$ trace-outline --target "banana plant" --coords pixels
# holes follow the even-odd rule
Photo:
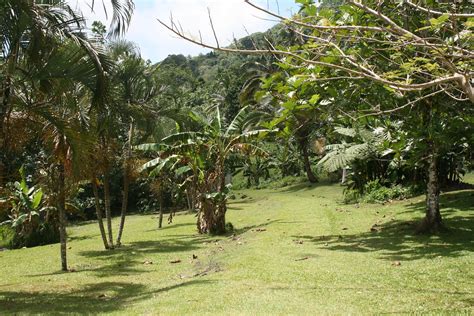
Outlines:
[[[152,144],[142,145],[140,149],[161,149],[159,156],[142,166],[143,170],[149,170],[151,176],[158,174],[166,167],[188,174],[183,183],[183,187],[190,187],[195,190],[199,206],[197,227],[200,233],[206,233],[221,234],[225,233],[225,216],[227,208],[226,204],[230,194],[230,186],[225,183],[225,176],[228,171],[228,159],[235,154],[254,154],[264,152],[251,141],[256,138],[262,138],[273,131],[268,129],[256,129],[261,118],[261,114],[246,107],[241,109],[228,126],[224,126],[218,105],[213,110],[212,116],[206,116],[196,112],[190,112],[189,116],[194,123],[189,125],[200,128],[188,131],[183,131],[164,137],[161,144]]]
[[[14,188],[11,195],[7,200],[11,204],[11,208],[9,216],[10,219],[1,223],[0,225],[8,225],[13,228],[20,237],[25,237],[29,234],[34,231],[36,227],[40,224],[42,215],[48,208],[42,206],[43,194],[42,189],[35,186],[29,187],[26,180],[25,170],[22,166],[19,171],[21,177],[21,181],[16,181],[13,185]]]

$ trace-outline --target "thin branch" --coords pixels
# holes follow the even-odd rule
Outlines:
[[[245,0],[246,3],[259,10],[290,23],[304,27],[336,31],[341,29],[353,31],[369,30],[372,31],[382,31],[386,34],[390,34],[398,36],[406,36],[408,41],[412,43],[415,42],[422,48],[427,50],[431,49],[438,53],[431,52],[432,55],[437,55],[449,74],[431,80],[424,78],[425,82],[417,83],[413,83],[384,78],[382,74],[377,73],[371,66],[365,66],[366,60],[359,61],[356,57],[347,55],[344,50],[330,39],[308,35],[298,32],[299,35],[307,38],[311,38],[320,42],[327,46],[336,49],[342,61],[335,62],[326,62],[305,57],[304,51],[289,51],[276,49],[272,46],[267,49],[252,49],[224,48],[220,46],[209,9],[208,8],[209,19],[216,43],[216,46],[204,43],[201,36],[200,41],[195,40],[189,36],[185,35],[183,31],[172,21],[169,25],[158,19],[159,23],[172,32],[182,38],[188,41],[206,48],[232,53],[238,53],[258,55],[270,54],[289,57],[294,59],[307,65],[316,65],[345,72],[350,77],[362,77],[387,86],[399,91],[419,91],[444,84],[451,83],[460,87],[470,100],[474,103],[474,89],[470,83],[470,75],[460,73],[452,63],[439,49],[440,45],[432,43],[400,26],[388,17],[381,13],[380,9],[377,11],[365,5],[359,0],[348,0],[349,3],[362,10],[380,19],[383,23],[388,25],[388,28],[382,27],[350,26],[320,26],[286,18],[278,14],[271,12],[252,3],[248,0]],[[331,34],[337,38],[338,33]],[[339,64],[343,62],[347,63],[347,65]],[[314,52],[318,56],[318,52]]]
[[[386,31],[386,29],[380,27],[362,26],[345,26],[347,25],[339,26],[326,26],[318,25],[307,23],[289,18],[287,18],[279,14],[273,12],[269,10],[256,5],[248,0],[245,0],[246,3],[254,8],[267,14],[275,17],[280,20],[289,22],[297,25],[311,28],[315,29],[326,30],[348,30],[371,31]]]
[[[360,116],[357,118],[359,119],[370,116],[374,116],[379,115],[391,113],[399,111],[420,101],[427,98],[431,97],[437,94],[446,91],[443,89],[441,89],[434,92],[418,98],[403,105],[399,107],[388,110],[371,113]]]
[[[211,13],[209,8],[207,8],[208,10],[208,15],[210,23],[214,37],[216,42],[217,48],[219,48],[220,47],[218,39],[216,33],[213,23],[212,16],[211,18]]]
[[[404,2],[418,10],[431,14],[443,16],[441,15],[447,15],[451,17],[456,17],[467,18],[474,17],[474,14],[464,13],[460,13],[442,12],[438,11],[429,9],[421,6],[414,3],[409,0],[407,0]]]

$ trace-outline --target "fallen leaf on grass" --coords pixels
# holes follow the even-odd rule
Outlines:
[[[149,265],[153,264],[153,262],[148,260],[147,260],[142,263],[145,265]]]
[[[180,263],[181,263],[181,260],[179,259],[175,260],[173,260],[169,262],[173,264]]]
[[[302,257],[304,258],[295,259],[295,261],[301,261],[309,259],[309,257]]]
[[[381,227],[377,224],[374,224],[370,229],[371,232],[377,232],[381,231]]]

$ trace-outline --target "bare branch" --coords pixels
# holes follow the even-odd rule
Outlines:
[[[210,9],[208,7],[208,15],[210,23],[214,37],[216,42],[216,43],[218,49],[220,47],[218,39],[216,33],[213,23],[213,21],[211,15]]]
[[[445,91],[446,90],[442,89],[429,94],[423,96],[416,99],[396,108],[390,109],[391,110],[379,111],[363,115],[358,117],[358,119],[359,119],[370,116],[374,116],[391,113],[396,112],[415,104],[416,103],[424,99],[426,99],[440,93]]]
[[[404,2],[418,10],[431,14],[438,15],[447,15],[451,17],[460,17],[464,18],[474,17],[474,14],[464,13],[459,13],[443,12],[432,10],[421,6],[414,3],[409,0],[407,0]]]
[[[265,9],[245,0],[247,4],[274,17],[293,25],[322,31],[326,35],[316,36],[295,30],[292,31],[304,38],[314,40],[323,44],[314,50],[310,49],[303,51],[280,50],[271,45],[266,49],[240,49],[236,47],[220,47],[209,9],[209,19],[214,37],[217,45],[211,45],[203,42],[201,34],[199,42],[187,35],[172,21],[167,24],[158,19],[159,23],[178,36],[188,41],[203,47],[229,53],[238,53],[258,55],[271,55],[289,57],[281,60],[291,65],[292,60],[306,65],[316,65],[342,72],[343,76],[336,73],[335,78],[353,79],[358,80],[364,78],[382,84],[398,91],[420,91],[438,86],[439,91],[446,91],[458,87],[474,104],[474,88],[471,84],[472,73],[465,74],[463,70],[457,70],[454,60],[467,59],[471,52],[461,47],[449,45],[444,43],[432,43],[429,38],[420,36],[399,25],[381,12],[380,7],[376,10],[369,7],[360,0],[348,0],[347,2],[380,20],[381,24],[388,27],[351,25],[345,26],[320,26],[293,19],[289,19]],[[414,74],[407,74],[407,78],[399,78],[387,77],[383,71],[377,72],[375,65],[370,65],[370,57],[365,59],[361,56],[347,54],[337,42],[342,38],[348,38],[347,34],[340,34],[338,30],[350,31],[354,37],[350,40],[356,41],[361,40],[374,41],[382,46],[374,49],[387,50],[398,50],[405,45],[411,45],[419,48],[418,56],[435,59],[437,63],[443,66],[444,75],[430,73],[421,69]],[[381,41],[375,38],[371,39],[370,33],[361,35],[360,31],[382,32],[381,35],[395,36],[401,40],[393,45],[392,41]],[[331,63],[319,60],[328,48],[336,50],[338,54],[332,54],[339,59]],[[453,49],[461,55],[449,58],[450,54],[446,54],[446,50]],[[416,76],[418,81],[413,84],[410,76]],[[441,85],[450,85],[445,88]],[[440,39],[434,38],[435,42]]]
[[[267,14],[275,17],[282,21],[284,21],[298,25],[314,29],[325,30],[350,30],[355,31],[353,30],[366,31],[382,31],[387,30],[381,27],[363,26],[345,26],[347,25],[339,26],[325,26],[307,23],[289,18],[287,18],[279,14],[273,12],[269,10],[256,5],[248,0],[245,0],[245,2],[254,8]]]

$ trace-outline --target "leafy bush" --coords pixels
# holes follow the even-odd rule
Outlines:
[[[359,190],[350,188],[349,187],[345,189],[343,195],[343,202],[346,204],[355,203],[359,201],[362,195]]]
[[[387,187],[382,185],[378,180],[374,180],[367,183],[364,187],[364,195],[362,198],[362,202],[373,203],[383,203],[392,200],[400,200],[405,199],[412,196],[413,192],[412,188],[408,187],[403,187],[400,185],[395,185],[391,187]]]
[[[15,234],[15,232],[11,227],[4,225],[0,225],[0,248],[4,248],[8,247],[8,248],[12,247]]]
[[[8,238],[9,247],[14,248],[28,247],[45,244],[52,243],[59,241],[59,232],[57,222],[53,212],[54,208],[43,206],[43,192],[41,188],[34,186],[28,186],[26,179],[27,178],[23,166],[20,170],[21,180],[14,183],[11,187],[11,194],[5,199],[4,204],[10,205],[8,215],[9,219],[0,223],[0,226],[4,226],[10,228],[14,233],[12,238]],[[5,228],[1,231],[6,232]]]

